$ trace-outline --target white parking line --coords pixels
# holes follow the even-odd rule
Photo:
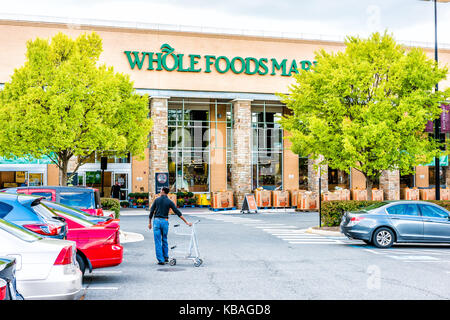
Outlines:
[[[95,270],[91,273],[94,274],[119,274],[123,272],[124,271],[116,270]]]
[[[90,287],[84,287],[85,290],[119,290],[119,287],[94,287],[88,286]]]
[[[339,242],[335,241],[328,241],[324,242],[318,241],[301,241],[303,242],[295,241],[288,241],[288,243],[293,244],[340,244]]]

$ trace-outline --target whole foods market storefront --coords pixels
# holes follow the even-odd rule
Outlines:
[[[206,193],[224,190],[233,190],[237,203],[241,203],[243,196],[257,188],[290,190],[307,189],[314,191],[318,189],[318,172],[314,168],[315,160],[299,157],[290,151],[289,133],[280,128],[278,120],[288,112],[276,93],[287,93],[294,80],[292,76],[299,72],[309,72],[314,63],[315,50],[323,49],[332,53],[343,49],[343,43],[330,41],[291,39],[247,35],[203,33],[185,30],[173,31],[147,26],[126,25],[112,22],[107,25],[92,20],[74,26],[59,20],[43,22],[0,20],[0,40],[7,50],[1,52],[0,84],[7,82],[15,69],[25,62],[26,40],[38,38],[50,38],[60,31],[74,38],[82,33],[96,31],[104,41],[101,62],[114,67],[115,71],[130,75],[137,93],[149,95],[150,115],[154,123],[144,161],[131,155],[125,160],[111,158],[105,178],[106,188],[118,181],[126,193],[143,192],[155,193],[156,173],[169,173],[169,185],[173,192],[184,190],[196,193]],[[337,187],[349,189],[366,186],[362,176],[353,170],[345,172],[322,169],[323,190]],[[21,164],[16,169],[19,179],[4,178],[6,183],[20,183],[24,172],[38,184],[59,184],[58,171],[48,163],[37,171],[29,164]],[[77,182],[82,185],[99,187],[101,181],[98,177],[100,166],[97,158],[79,168]],[[398,188],[400,184],[399,174],[386,174],[379,180],[380,189]],[[417,186],[429,187],[421,182],[429,177],[419,170],[412,182]],[[442,63],[450,63],[450,52],[443,49],[439,56]],[[448,80],[439,85],[444,88],[450,85]]]

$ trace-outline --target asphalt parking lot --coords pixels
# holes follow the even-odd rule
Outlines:
[[[267,299],[281,300],[295,299],[450,299],[450,245],[396,245],[389,249],[377,249],[362,242],[339,236],[323,236],[304,232],[310,227],[318,225],[318,216],[316,212],[302,213],[226,214],[197,209],[184,211],[188,221],[200,220],[197,229],[200,253],[204,263],[199,267],[194,267],[192,261],[178,261],[176,266],[157,266],[154,252],[153,233],[147,229],[148,212],[127,213],[121,216],[121,230],[142,235],[141,241],[124,243],[124,259],[121,265],[111,268],[98,269],[85,276],[82,300],[112,299],[126,300],[193,299],[199,300],[220,299],[238,299],[242,300]],[[179,249],[186,244],[189,237],[175,235],[173,224],[184,223],[175,216],[170,216],[169,246],[177,244]]]

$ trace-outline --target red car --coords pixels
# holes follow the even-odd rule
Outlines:
[[[92,269],[115,266],[120,264],[123,259],[123,248],[120,244],[120,237],[119,232],[120,228],[118,219],[111,219],[99,222],[92,221],[83,217],[83,213],[76,209],[57,203],[46,201],[41,201],[57,215],[64,218],[68,229],[67,236],[67,240],[71,240],[76,242],[77,250],[77,260],[83,275],[87,267],[91,273]]]
[[[95,216],[104,216],[101,205],[99,189],[84,187],[73,187],[51,186],[36,186],[34,187],[25,187],[9,188],[1,190],[0,191],[8,193],[22,193],[44,197],[49,201],[61,203],[68,206],[76,208]]]

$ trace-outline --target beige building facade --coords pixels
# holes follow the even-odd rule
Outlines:
[[[294,82],[292,75],[301,70],[309,70],[314,64],[315,52],[320,49],[333,52],[344,49],[343,43],[326,41],[163,30],[141,27],[124,27],[119,24],[106,26],[55,22],[43,22],[0,20],[0,42],[3,48],[0,52],[0,86],[9,81],[15,69],[25,64],[26,41],[38,38],[49,39],[60,31],[74,38],[83,33],[96,31],[104,42],[100,61],[118,72],[129,74],[138,93],[149,95],[149,112],[154,122],[144,160],[133,157],[109,158],[105,181],[107,187],[119,181],[125,191],[123,197],[132,192],[155,192],[155,173],[168,172],[172,191],[184,189],[196,193],[205,193],[223,190],[233,190],[238,204],[242,201],[244,195],[257,187],[293,189],[304,188],[316,190],[318,186],[318,173],[314,169],[315,160],[300,158],[290,151],[289,133],[284,131],[276,121],[289,111],[280,101],[276,93],[288,93],[288,89]],[[59,183],[58,172],[53,164],[42,160],[31,163],[25,161],[0,159],[0,188],[17,184],[55,185]],[[378,187],[383,189],[387,199],[398,197],[397,189],[404,185],[429,187],[428,167],[419,167],[414,177],[400,177],[398,172],[384,172]],[[322,190],[342,186],[347,188],[364,187],[364,178],[354,170],[341,172],[324,167],[322,171]],[[89,163],[80,167],[76,180],[77,184],[94,186],[99,185],[100,155],[96,155]],[[439,50],[439,63],[450,65],[450,50]],[[441,88],[450,87],[450,78],[440,83]],[[425,49],[430,58],[434,57],[433,49]]]

